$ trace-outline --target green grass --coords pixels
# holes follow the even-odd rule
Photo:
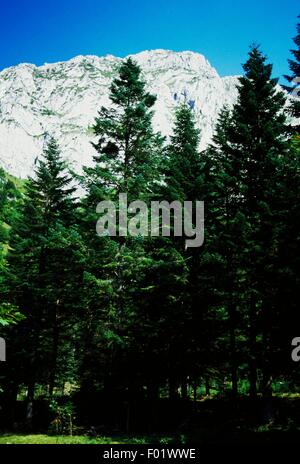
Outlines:
[[[0,437],[0,444],[135,444],[166,443],[171,443],[172,438],[167,437],[161,438],[141,437],[115,436],[117,437],[106,436],[95,438],[90,438],[86,436],[54,436],[38,434],[34,435],[17,435],[5,434]]]

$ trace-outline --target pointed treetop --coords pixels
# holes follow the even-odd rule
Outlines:
[[[149,108],[152,107],[156,100],[156,97],[146,92],[145,91],[145,82],[141,78],[141,69],[133,59],[130,57],[120,65],[118,76],[113,81],[110,88],[111,93],[110,97],[114,104],[125,106],[141,101]]]

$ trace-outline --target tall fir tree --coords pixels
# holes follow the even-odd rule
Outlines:
[[[11,226],[15,218],[17,207],[21,200],[22,195],[13,180],[11,180],[4,170],[0,168],[0,325],[5,326],[10,323],[15,323],[20,319],[21,315],[15,307],[5,300],[6,289],[6,281],[5,277],[7,273],[7,254],[9,246],[9,235]]]
[[[166,151],[167,157],[165,172],[165,182],[167,186],[167,194],[169,200],[175,199],[181,201],[189,200],[194,201],[198,199],[199,191],[199,177],[200,161],[198,148],[200,135],[198,130],[195,125],[195,121],[193,113],[187,103],[184,103],[176,109],[175,116],[175,122],[169,146]]]
[[[174,398],[179,387],[183,397],[187,398],[187,384],[191,374],[194,358],[194,346],[192,314],[192,296],[195,289],[193,282],[196,276],[193,259],[194,255],[186,247],[185,241],[186,237],[174,237],[174,226],[171,224],[170,237],[165,245],[166,249],[175,249],[185,266],[185,271],[183,275],[181,268],[174,266],[174,272],[179,272],[177,278],[169,281],[169,293],[173,295],[173,305],[172,313],[166,309],[161,311],[173,316],[166,319],[168,329],[165,333],[168,343],[166,354],[167,358],[169,394],[170,398]],[[199,143],[199,131],[196,127],[193,112],[186,102],[177,107],[175,111],[175,119],[173,129],[173,133],[170,138],[170,142],[166,149],[166,154],[164,170],[164,183],[161,188],[160,198],[169,202],[175,201],[179,202],[190,201],[195,208],[195,202],[199,197],[200,162],[198,149]],[[170,215],[171,221],[180,219],[174,213]]]
[[[85,168],[86,178],[88,182],[90,195],[94,191],[100,200],[107,195],[111,198],[119,193],[126,193],[129,197],[142,199],[147,193],[151,194],[152,184],[156,176],[162,140],[161,136],[153,132],[151,120],[153,115],[152,108],[155,102],[156,98],[145,90],[145,84],[141,77],[141,68],[129,57],[120,67],[118,75],[113,81],[110,88],[110,98],[113,105],[110,109],[102,107],[93,128],[98,141],[95,145],[98,154],[94,156],[95,166],[91,168]]]
[[[142,390],[141,379],[141,371],[145,371],[145,361],[149,352],[146,341],[150,334],[150,327],[145,322],[147,315],[140,303],[140,298],[145,298],[144,293],[153,291],[148,279],[153,279],[153,260],[145,251],[145,240],[141,237],[98,237],[95,228],[97,220],[96,207],[101,200],[112,200],[118,211],[118,194],[123,193],[128,195],[128,202],[135,200],[143,200],[147,202],[154,196],[159,175],[158,171],[163,138],[152,130],[152,108],[156,98],[146,91],[139,66],[130,58],[121,65],[117,76],[112,82],[110,90],[112,109],[102,108],[94,126],[94,132],[98,139],[94,146],[97,152],[94,158],[94,166],[84,169],[83,183],[87,192],[81,206],[81,224],[84,231],[87,253],[85,281],[87,286],[85,306],[89,316],[86,320],[85,333],[90,334],[85,339],[83,351],[88,354],[100,345],[107,356],[100,355],[95,357],[92,364],[88,362],[88,355],[82,357],[82,379],[81,388],[83,396],[87,391],[105,391],[111,399],[115,390],[123,386],[123,395],[127,393],[129,399]],[[133,352],[141,355],[134,357]]]
[[[271,276],[265,271],[273,258],[272,240],[275,224],[272,224],[274,199],[276,188],[275,180],[280,159],[287,150],[287,143],[285,137],[285,117],[284,112],[285,96],[276,88],[277,80],[271,77],[272,65],[266,63],[266,59],[255,45],[250,51],[248,60],[243,66],[245,74],[240,80],[238,100],[231,113],[223,122],[215,142],[220,156],[224,159],[229,182],[227,188],[230,211],[228,226],[235,226],[236,231],[230,229],[232,248],[230,262],[234,257],[236,264],[236,277],[234,285],[240,287],[242,281],[247,282],[242,304],[248,306],[246,317],[248,329],[248,356],[250,392],[255,397],[257,388],[257,366],[261,365],[264,378],[262,390],[267,397],[271,392],[271,375],[269,368],[272,349],[270,342],[270,336],[272,329],[272,310],[267,293],[272,285]],[[260,338],[262,342],[258,349],[257,342]],[[261,349],[264,354],[263,358],[258,354]],[[237,269],[243,269],[242,275]]]
[[[71,185],[72,179],[66,172],[66,164],[61,158],[56,141],[50,137],[44,150],[43,159],[39,161],[34,178],[30,178],[26,183],[24,200],[12,228],[10,244],[11,249],[8,256],[9,269],[8,288],[8,296],[11,302],[17,304],[25,316],[24,320],[8,334],[12,352],[12,358],[9,366],[11,389],[15,396],[20,384],[27,385],[27,407],[26,418],[28,427],[32,427],[34,393],[38,383],[48,385],[50,396],[54,387],[61,340],[62,332],[70,326],[71,313],[74,302],[72,291],[78,287],[77,258],[76,254],[80,253],[80,238],[74,227],[74,213],[75,203],[73,195],[75,190]]]
[[[284,75],[285,79],[288,81],[289,85],[283,87],[295,98],[289,108],[291,115],[296,118],[300,118],[300,100],[299,102],[300,94],[300,22],[297,25],[297,34],[293,40],[297,48],[290,50],[293,56],[293,59],[288,59],[289,66],[291,73],[290,75]],[[299,123],[293,127],[293,132],[298,132],[299,134],[300,128]],[[300,15],[297,17],[300,18]]]

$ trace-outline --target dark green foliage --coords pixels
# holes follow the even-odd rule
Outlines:
[[[0,171],[0,285],[1,293],[5,291],[5,281],[4,277],[6,272],[6,259],[8,248],[9,236],[11,224],[12,224],[16,215],[16,210],[18,202],[21,200],[21,195],[15,184],[1,168]],[[11,304],[0,299],[0,325],[7,325],[16,322],[22,318],[22,317],[17,308]]]
[[[198,149],[199,139],[199,132],[195,127],[194,117],[192,111],[186,103],[177,108],[175,115],[175,122],[173,134],[171,137],[171,142],[167,150],[167,162],[165,180],[167,187],[167,198],[169,201],[174,199],[182,201],[199,199],[199,184],[200,162]]]
[[[81,278],[80,256],[81,252],[81,244],[80,237],[74,225],[74,212],[75,204],[73,196],[74,188],[70,187],[71,179],[65,172],[67,166],[61,159],[55,139],[50,139],[44,151],[44,157],[39,163],[35,177],[28,180],[26,184],[24,198],[12,227],[8,260],[8,274],[6,278],[6,297],[12,303],[18,306],[25,317],[23,321],[6,333],[11,352],[10,362],[8,366],[10,384],[13,384],[13,389],[24,383],[28,386],[28,403],[32,402],[36,383],[49,384],[49,393],[52,394],[56,379],[58,361],[62,349],[73,339],[76,332],[76,326],[72,325],[74,318],[73,312],[76,308],[76,294]],[[66,369],[69,359],[69,353],[61,362],[62,373]],[[31,405],[28,411],[28,425],[31,425]],[[61,346],[62,338],[65,346]]]
[[[297,35],[293,40],[295,44],[296,48],[291,50],[292,56],[293,54],[293,59],[288,59],[289,66],[291,73],[290,75],[284,75],[285,79],[289,82],[289,85],[284,88],[289,92],[296,98],[290,106],[290,114],[296,118],[300,118],[300,100],[299,102],[300,95],[300,91],[299,87],[300,81],[300,22],[297,25]],[[293,129],[299,132],[299,124]],[[297,17],[300,18],[300,16]]]
[[[219,202],[223,197],[223,204],[218,215],[224,220],[222,238],[224,248],[222,253],[228,278],[224,283],[233,356],[238,357],[237,349],[243,354],[244,360],[248,359],[248,367],[250,383],[250,393],[256,395],[257,381],[257,367],[261,367],[263,375],[262,390],[271,388],[273,350],[277,350],[272,342],[273,331],[278,325],[278,288],[275,282],[278,269],[276,238],[279,230],[286,230],[282,221],[286,211],[281,209],[280,200],[284,196],[283,184],[285,176],[282,164],[288,153],[288,144],[285,137],[285,116],[282,111],[285,101],[283,94],[277,91],[276,86],[277,80],[271,78],[272,66],[265,63],[265,56],[255,47],[250,50],[249,58],[244,66],[245,74],[240,80],[238,101],[231,113],[225,111],[221,116],[217,132],[211,152],[219,167],[214,168],[221,187]],[[247,344],[237,348],[237,335],[248,340]]]
[[[290,362],[290,344],[299,323],[298,306],[299,274],[299,137],[288,138],[286,129],[285,98],[272,75],[272,67],[257,47],[252,47],[239,82],[237,102],[231,110],[224,108],[220,113],[212,143],[204,152],[199,151],[200,134],[195,124],[193,112],[186,103],[175,110],[173,133],[167,143],[152,129],[152,113],[155,97],[147,92],[138,65],[130,59],[123,62],[110,88],[111,107],[101,109],[93,127],[97,140],[93,166],[84,168],[81,179],[85,192],[82,198],[76,199],[72,180],[54,139],[48,140],[34,177],[28,180],[23,193],[0,171],[0,232],[1,236],[0,319],[10,351],[10,359],[1,373],[2,403],[8,405],[10,420],[13,424],[17,393],[26,392],[26,425],[32,427],[34,398],[41,394],[46,395],[51,415],[57,416],[51,427],[71,427],[78,411],[82,421],[89,426],[93,423],[129,432],[140,422],[148,431],[156,430],[164,414],[156,409],[168,396],[167,416],[180,418],[181,423],[191,416],[191,399],[195,399],[193,411],[199,396],[230,393],[233,402],[223,402],[225,414],[232,407],[232,420],[240,421],[236,406],[239,394],[249,395],[244,406],[247,413],[258,405],[258,422],[272,419],[272,388],[281,389],[283,378],[290,389],[298,389],[299,375]],[[119,193],[127,194],[129,202],[142,199],[149,207],[152,200],[178,201],[205,202],[205,239],[201,247],[186,247],[186,236],[97,236],[97,203],[108,199],[118,208]],[[205,416],[201,420],[205,427],[210,415],[205,404],[201,402]],[[66,401],[64,395],[71,391],[76,393]],[[262,395],[261,400],[256,398],[258,390]]]
[[[118,389],[122,386],[125,396],[127,389],[131,394],[142,389],[141,380],[146,368],[146,359],[149,358],[151,349],[147,343],[148,337],[152,337],[153,321],[148,313],[147,294],[150,300],[153,290],[153,269],[157,266],[156,259],[151,254],[151,245],[141,237],[132,238],[120,237],[111,238],[97,236],[95,230],[97,218],[95,211],[98,202],[104,199],[114,201],[118,210],[118,193],[127,193],[129,203],[134,199],[142,199],[147,202],[154,196],[159,173],[160,157],[162,138],[153,132],[151,123],[152,113],[150,109],[155,101],[155,97],[146,92],[140,69],[132,60],[129,59],[121,65],[118,77],[112,81],[110,97],[114,105],[112,109],[102,108],[94,126],[94,132],[99,138],[95,146],[97,153],[94,158],[94,167],[84,169],[85,175],[83,181],[88,193],[82,202],[81,212],[82,228],[85,232],[85,244],[87,252],[83,307],[87,313],[86,322],[83,327],[85,333],[81,368],[82,390],[98,390],[102,388],[106,391]],[[143,338],[145,351],[140,345]],[[141,299],[147,303],[141,306]]]
[[[159,149],[161,145],[161,137],[153,132],[151,124],[152,113],[151,108],[155,102],[156,98],[145,91],[145,85],[140,76],[141,72],[140,68],[130,58],[120,66],[119,77],[112,82],[110,98],[114,106],[109,109],[102,107],[94,127],[94,132],[99,138],[95,147],[98,153],[95,157],[96,167],[89,169],[85,168],[90,195],[94,193],[100,198],[115,195],[121,192],[126,192],[129,197],[140,198],[151,191],[151,186],[157,174]]]

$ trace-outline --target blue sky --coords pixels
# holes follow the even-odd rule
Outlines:
[[[23,62],[30,62],[38,65],[50,62],[67,60],[79,54],[91,54],[100,55],[111,54],[122,56],[147,49],[165,48],[178,51],[183,50],[191,50],[204,54],[221,75],[241,74],[241,63],[245,61],[249,44],[255,42],[260,44],[262,49],[274,64],[274,74],[278,77],[288,71],[287,60],[296,28],[297,16],[300,12],[299,0],[253,0],[249,1],[219,0],[86,0],[82,1],[74,0],[17,0],[11,1],[1,0],[0,19],[0,36],[1,42],[0,69]]]

